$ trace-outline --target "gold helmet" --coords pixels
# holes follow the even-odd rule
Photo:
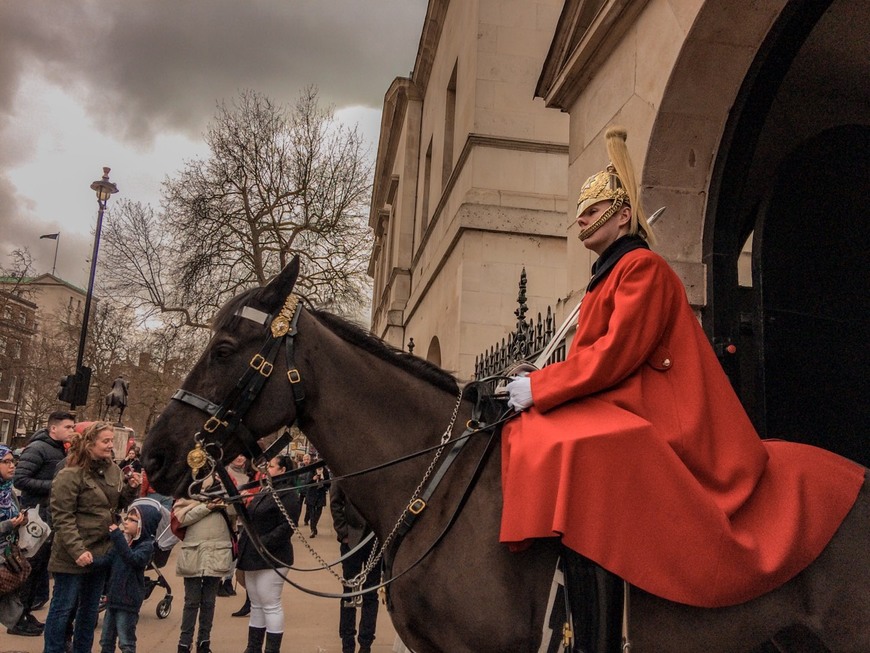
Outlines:
[[[638,190],[633,168],[626,145],[627,132],[623,127],[612,126],[607,129],[605,136],[608,154],[610,162],[606,169],[589,177],[583,185],[578,198],[577,216],[593,204],[611,199],[612,205],[594,223],[581,231],[579,238],[584,241],[596,231],[625,205],[631,207],[632,213],[629,234],[639,235],[651,243],[655,241],[639,199]]]

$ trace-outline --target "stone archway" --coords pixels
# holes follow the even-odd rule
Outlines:
[[[662,251],[684,278],[690,297],[700,310],[705,329],[722,353],[723,363],[761,434],[768,435],[768,401],[774,388],[766,386],[764,326],[765,308],[777,305],[761,301],[765,268],[776,259],[776,250],[789,246],[771,221],[795,219],[772,211],[768,201],[774,196],[776,172],[787,158],[821,133],[844,124],[870,124],[870,92],[855,80],[867,79],[870,48],[860,29],[868,20],[868,10],[846,0],[817,3],[771,2],[760,8],[748,0],[736,0],[726,4],[709,2],[701,9],[674,68],[653,127],[643,176],[646,206],[668,205],[669,214],[656,229],[663,237]],[[753,243],[753,281],[747,285],[738,281],[738,262],[747,242]],[[844,450],[816,434],[803,439],[855,456],[852,444]],[[801,174],[811,176],[825,164],[817,159],[812,166],[806,162]],[[777,386],[776,393],[800,393],[793,381]],[[803,278],[805,292],[823,287],[809,277]],[[779,368],[779,378],[798,378],[797,370]],[[724,354],[726,345],[736,344],[736,355]],[[758,239],[763,216],[766,238]],[[787,428],[780,424],[774,433],[781,437]],[[801,221],[801,230],[808,231],[810,225]],[[773,285],[765,292],[778,292]]]

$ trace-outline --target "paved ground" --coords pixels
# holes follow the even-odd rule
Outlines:
[[[340,653],[341,649],[338,634],[338,600],[309,596],[288,586],[283,593],[286,626],[282,650],[295,653]],[[139,642],[137,649],[140,653],[175,653],[183,604],[183,583],[175,574],[175,550],[162,571],[171,587],[174,598],[170,615],[162,620],[157,618],[155,612],[157,603],[166,594],[162,588],[156,587],[151,597],[144,603],[137,631]],[[247,619],[230,617],[244,602],[244,591],[239,587],[239,596],[218,599],[212,635],[212,650],[216,653],[242,653],[246,645]],[[311,540],[314,549],[329,562],[339,558],[338,547],[327,508],[322,518],[317,538]],[[13,636],[6,633],[6,629],[0,626],[0,653],[42,653],[42,638]],[[392,653],[394,649],[395,632],[383,604],[379,612],[377,638],[372,649],[374,653]],[[327,572],[297,573],[290,577],[294,582],[322,591],[333,592],[339,590],[337,581]],[[294,548],[297,566],[316,566],[315,561],[295,537]],[[44,622],[48,609],[44,609],[34,614]],[[99,625],[93,651],[99,651]]]

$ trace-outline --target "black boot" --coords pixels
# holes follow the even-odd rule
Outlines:
[[[190,653],[190,646],[184,644],[178,643],[177,653]]]
[[[250,599],[246,595],[246,600],[241,608],[235,612],[232,613],[231,616],[236,617],[245,617],[250,614],[251,606]]]
[[[574,643],[572,653],[619,653],[621,649],[621,628],[623,589],[623,581],[613,574],[572,550],[563,547],[563,560],[566,584],[573,623]]]
[[[196,653],[212,653],[210,647],[210,640],[204,640],[199,642],[198,642],[197,646]]]
[[[247,647],[243,653],[263,653],[263,645],[266,634],[266,627],[255,627],[249,626]]]
[[[266,632],[265,649],[264,653],[280,653],[283,633]]]

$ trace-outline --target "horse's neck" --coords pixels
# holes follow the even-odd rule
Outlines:
[[[305,358],[316,381],[316,390],[307,394],[302,428],[336,474],[341,476],[378,466],[436,445],[450,422],[457,398],[404,370],[342,340],[320,325],[326,333],[316,346],[300,348],[300,358]],[[396,518],[421,480],[435,454],[431,452],[348,481],[347,488],[351,500],[364,514],[376,511],[387,521]],[[461,416],[456,419],[457,426],[465,423]]]

